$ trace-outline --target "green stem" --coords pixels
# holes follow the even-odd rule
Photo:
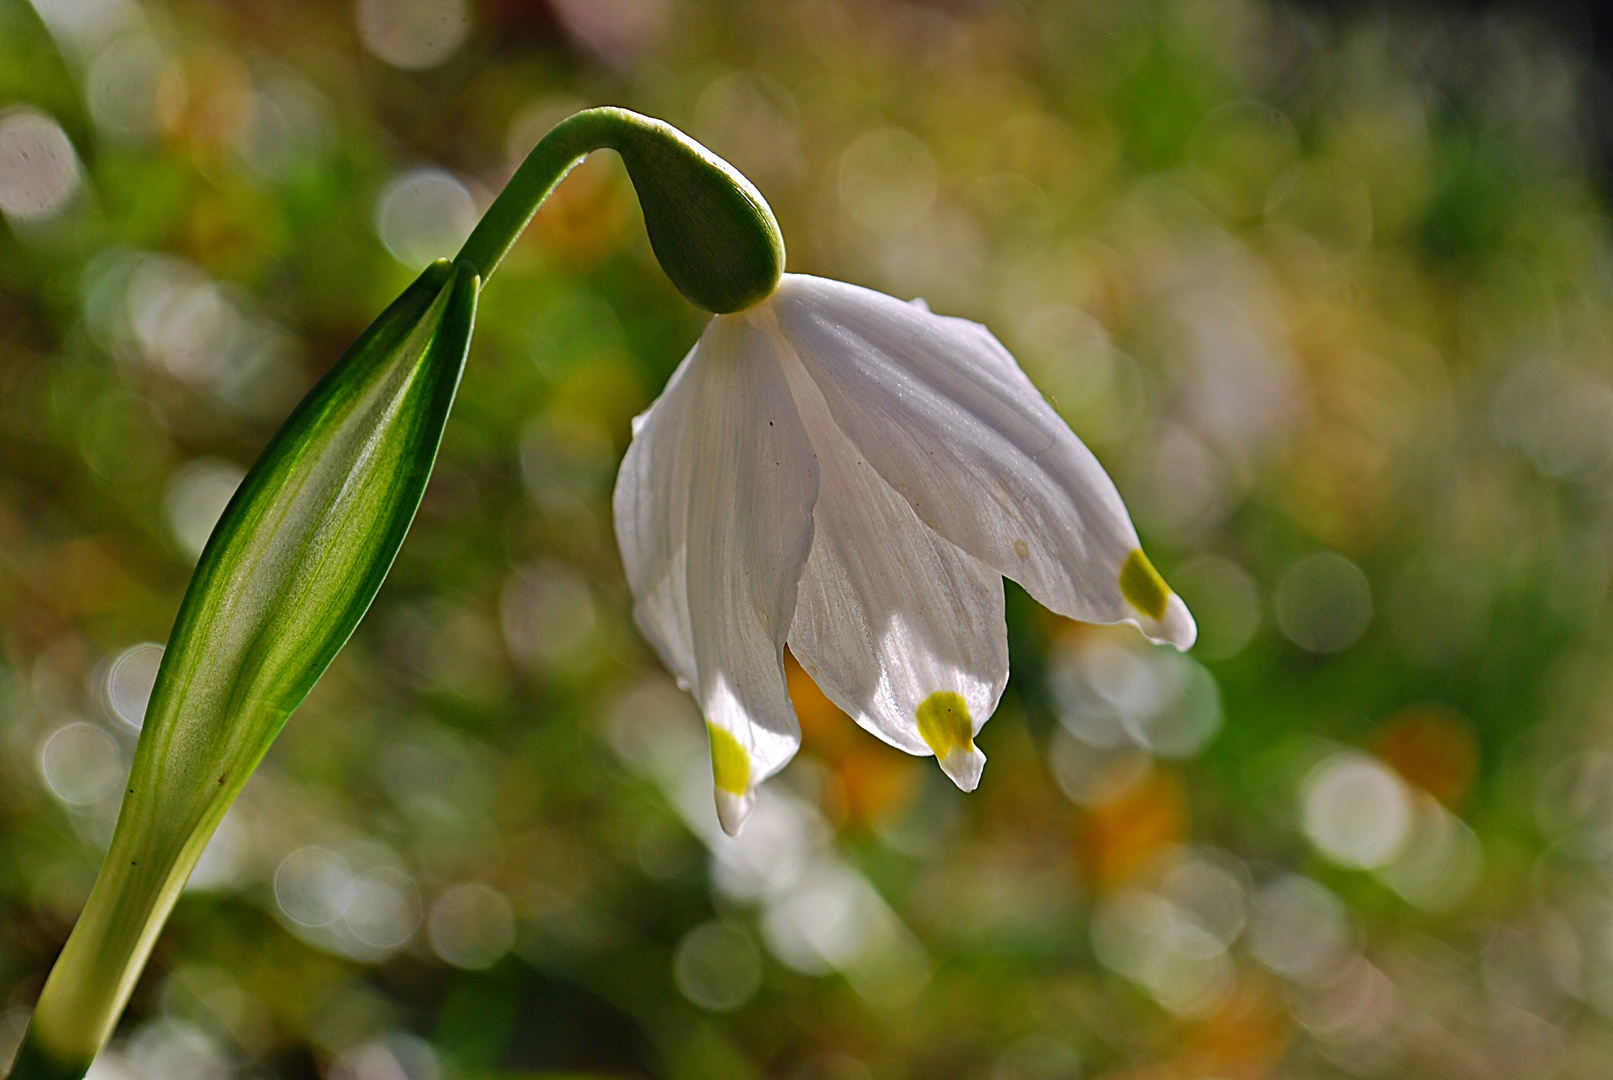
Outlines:
[[[609,146],[613,119],[609,114],[618,110],[595,109],[574,114],[555,127],[534,147],[497,196],[462,247],[455,260],[466,260],[478,269],[484,285],[545,200],[564,177],[592,151]]]

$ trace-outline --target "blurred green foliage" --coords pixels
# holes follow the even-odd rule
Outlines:
[[[1608,238],[1588,121],[1598,83],[1574,45],[1523,15],[1326,17],[1256,0],[987,4],[441,0],[206,4],[171,0],[0,0],[0,633],[0,1048],[15,1035],[95,876],[140,717],[140,671],[166,635],[211,515],[303,390],[433,255],[450,253],[523,152],[568,111],[608,102],[668,119],[744,170],[778,211],[794,269],[854,281],[989,324],[1113,473],[1161,570],[1200,617],[1202,642],[1187,661],[1145,648],[1135,633],[1064,624],[1010,590],[1013,680],[980,745],[991,760],[974,796],[856,729],[795,673],[806,746],[736,843],[716,835],[698,718],[635,634],[609,522],[609,493],[630,429],[703,324],[656,269],[620,166],[601,155],[568,178],[491,284],[438,471],[393,574],[357,635],[272,749],[182,900],[101,1066],[109,1077],[832,1077],[1609,1076],[1613,1068],[1613,775],[1608,591],[1613,447]]]

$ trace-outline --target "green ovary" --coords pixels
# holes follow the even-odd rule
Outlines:
[[[943,760],[958,748],[973,751],[973,728],[967,704],[961,695],[951,691],[938,691],[931,694],[915,711],[919,733],[939,761]]]
[[[744,795],[749,789],[751,773],[750,755],[732,734],[708,721],[707,725],[710,741],[715,783],[718,788],[736,795]]]

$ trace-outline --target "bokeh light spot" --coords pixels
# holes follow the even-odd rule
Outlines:
[[[1604,376],[1554,362],[1539,360],[1518,365],[1506,375],[1494,392],[1494,426],[1502,441],[1520,450],[1545,475],[1584,483],[1603,479],[1613,464],[1613,390]]]
[[[146,34],[131,34],[113,41],[99,52],[92,63],[86,80],[85,95],[91,117],[100,131],[113,138],[128,141],[144,141],[156,133],[165,99],[183,92],[175,67],[155,40]]]
[[[1284,635],[1309,652],[1328,654],[1340,652],[1354,644],[1366,630],[1373,617],[1372,589],[1364,573],[1348,559],[1330,552],[1319,552],[1301,558],[1286,571],[1278,585],[1275,602],[1277,622]]]
[[[46,741],[41,754],[42,775],[50,791],[64,802],[74,805],[93,804],[112,793],[120,782],[123,768],[122,756],[115,741],[106,731],[89,723],[75,722],[60,728]]]
[[[584,661],[582,652],[592,637],[596,622],[594,602],[586,581],[574,570],[562,564],[550,562],[517,570],[506,582],[500,597],[501,628],[511,653],[524,664],[541,669]]]
[[[1479,765],[1479,746],[1470,722],[1455,711],[1441,705],[1425,703],[1406,707],[1391,717],[1371,743],[1374,754],[1416,786],[1421,788],[1448,807],[1458,806],[1468,793]]]
[[[185,892],[228,891],[241,887],[247,879],[252,853],[252,836],[240,809],[232,807],[225,815],[210,838],[185,884]]]
[[[222,1049],[214,1037],[199,1027],[177,1019],[163,1018],[144,1025],[129,1042],[128,1057],[136,1075],[148,1080],[159,1077],[169,1080],[222,1080],[229,1075],[228,1065]]]
[[[1153,892],[1133,888],[1114,895],[1099,908],[1093,919],[1092,944],[1099,961],[1143,987],[1164,1008],[1181,1015],[1202,1015],[1218,1004],[1233,985],[1233,969],[1224,944],[1181,908]]]
[[[1212,555],[1200,555],[1178,568],[1172,576],[1172,584],[1192,611],[1198,627],[1198,636],[1192,653],[1203,661],[1227,660],[1241,652],[1259,629],[1262,619],[1260,593],[1253,577],[1234,561]]]
[[[465,883],[445,891],[432,905],[428,926],[430,942],[436,954],[449,964],[468,970],[480,970],[493,966],[511,949],[515,939],[514,912],[507,898],[495,889],[479,883]]]
[[[1324,855],[1342,866],[1364,869],[1383,867],[1395,859],[1411,832],[1411,805],[1405,784],[1394,772],[1375,759],[1357,752],[1344,752],[1325,760],[1304,781],[1301,793],[1303,824],[1307,837]]]
[[[663,32],[669,19],[668,0],[553,0],[551,5],[563,28],[576,43],[604,63],[619,70],[626,70]]]
[[[1267,968],[1302,983],[1319,984],[1331,979],[1350,958],[1350,932],[1344,905],[1334,894],[1312,879],[1296,874],[1286,874],[1264,885],[1253,897],[1246,940],[1249,953]]]
[[[274,892],[280,911],[295,924],[305,927],[328,926],[343,916],[352,900],[353,876],[346,861],[334,852],[318,847],[305,847],[290,854],[279,865],[274,878]]]
[[[715,920],[696,927],[683,937],[674,956],[674,977],[680,992],[694,1004],[711,1011],[730,1011],[739,1007],[752,997],[760,985],[762,969],[760,952],[752,936],[740,927],[721,920]]]
[[[15,109],[0,115],[0,211],[16,225],[42,222],[58,215],[70,202],[81,185],[78,160],[70,141],[60,125],[47,115],[30,109]]]
[[[63,46],[76,50],[89,50],[117,35],[128,32],[143,23],[143,13],[135,0],[33,0],[33,6],[52,33]]]
[[[1099,400],[1113,385],[1116,375],[1114,348],[1104,327],[1091,315],[1067,304],[1053,303],[1037,307],[1019,317],[1013,325],[1014,337],[1021,350],[1018,354],[1025,368],[1040,388],[1067,419],[1079,410]]]
[[[1417,792],[1413,800],[1413,812],[1410,833],[1394,861],[1378,871],[1378,877],[1414,906],[1433,913],[1448,910],[1467,896],[1478,880],[1483,867],[1483,848],[1473,830],[1428,794]]]
[[[423,919],[422,905],[418,890],[410,878],[399,871],[382,868],[362,874],[353,881],[351,900],[344,914],[347,926],[360,941],[377,949],[390,950],[401,946],[411,938]]]
[[[171,531],[180,549],[193,561],[197,560],[218,521],[244,476],[244,472],[229,462],[210,457],[193,461],[179,469],[169,481],[165,495],[165,507]]]
[[[384,190],[377,204],[374,226],[382,242],[398,261],[414,269],[422,269],[436,258],[452,256],[470,234],[478,219],[477,206],[465,186],[449,172],[433,167],[422,167],[397,176]]]
[[[119,720],[135,729],[141,728],[160,662],[165,650],[161,644],[146,642],[130,647],[118,655],[108,668],[105,687],[106,701],[110,712]]]
[[[1213,675],[1195,660],[1175,653],[1151,649],[1139,651],[1106,638],[1069,648],[1055,661],[1050,679],[1060,721],[1069,732],[1095,748],[1110,749],[1129,743],[1160,758],[1183,759],[1196,756],[1221,728],[1222,714],[1220,690]]]
[[[345,1049],[331,1064],[327,1080],[438,1080],[442,1073],[441,1062],[431,1044],[417,1036],[406,1032],[393,1032],[385,1036]]]
[[[912,134],[897,128],[880,128],[864,134],[848,146],[841,158],[838,176],[840,199],[849,215],[861,226],[875,232],[898,232],[914,226],[929,211],[937,196],[936,165],[928,146]]]
[[[249,1052],[265,1048],[269,1036],[266,1010],[262,1001],[243,989],[229,971],[220,966],[186,963],[172,970],[163,983],[160,995],[163,1015],[234,1041]]]
[[[421,70],[437,66],[454,54],[463,43],[470,29],[470,12],[464,0],[358,0],[355,15],[362,42],[370,52],[392,66],[408,70]]]
[[[1397,996],[1393,986],[1380,970],[1364,959],[1357,956],[1339,976],[1313,994],[1300,1000],[1295,1011],[1300,1023],[1318,1039],[1331,1043],[1362,1042],[1376,1037],[1389,1027],[1393,1018]]]

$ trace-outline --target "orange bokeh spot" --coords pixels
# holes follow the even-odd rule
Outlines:
[[[1452,710],[1436,704],[1419,704],[1404,708],[1390,718],[1373,742],[1372,749],[1379,758],[1395,769],[1408,781],[1422,788],[1448,807],[1456,807],[1468,792],[1478,768],[1478,745],[1468,721]]]
[[[125,602],[139,585],[124,567],[116,543],[107,537],[87,536],[66,541],[44,549],[33,564],[27,580],[42,597],[47,597],[62,616],[67,619],[110,610]]]
[[[1228,1080],[1252,1080],[1269,1075],[1286,1050],[1292,1036],[1292,1028],[1281,994],[1261,977],[1244,974],[1238,985],[1192,1033],[1177,1060],[1178,1075],[1224,1077]]]
[[[1084,863],[1097,888],[1107,891],[1121,886],[1152,865],[1157,854],[1164,848],[1180,843],[1186,835],[1187,813],[1185,796],[1175,774],[1151,765],[1139,770],[1133,761],[1117,762],[1093,784],[1096,795],[1080,828],[1079,842]]]
[[[789,692],[802,730],[804,752],[823,762],[833,774],[836,790],[826,797],[824,810],[839,822],[864,824],[896,814],[907,806],[916,792],[919,761],[862,730],[825,695],[795,658],[786,651],[786,668]]]
[[[869,736],[860,730],[825,694],[790,651],[786,650],[785,659],[788,691],[802,730],[803,750],[831,763],[850,751],[856,742]]]
[[[630,239],[633,215],[627,179],[619,163],[604,155],[592,155],[572,170],[554,190],[534,217],[530,234],[538,238],[538,242],[574,264],[593,265],[618,250]]]

